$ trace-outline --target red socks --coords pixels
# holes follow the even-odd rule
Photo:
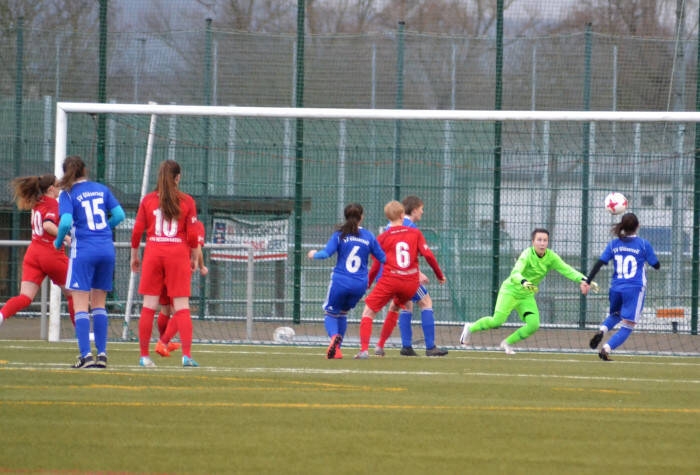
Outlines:
[[[391,335],[397,324],[399,316],[399,313],[396,311],[388,311],[385,318],[381,331],[379,340],[377,346],[383,348],[386,342]]]
[[[28,296],[21,294],[20,295],[10,298],[6,303],[0,310],[4,318],[7,319],[13,316],[18,312],[22,310],[30,305],[32,301]]]
[[[178,329],[180,336],[180,341],[182,345],[182,352],[183,356],[191,357],[191,352],[193,333],[193,327],[191,317],[190,309],[183,309],[177,312],[176,312],[173,318],[177,317]]]
[[[182,352],[183,356],[191,357],[191,350],[193,334],[193,327],[191,317],[190,309],[183,309],[174,313],[164,335],[160,338],[162,342],[167,345],[176,333],[180,332],[180,339],[182,346]]]
[[[161,312],[158,313],[157,323],[159,334],[160,338],[161,337],[165,334],[166,330],[167,327],[170,320],[170,316],[165,314]]]
[[[372,330],[372,325],[373,321],[371,317],[363,316],[360,323],[360,351],[368,351]]]
[[[143,307],[141,311],[139,322],[139,343],[141,356],[149,356],[149,346],[152,333],[154,316],[155,314],[155,309]]]

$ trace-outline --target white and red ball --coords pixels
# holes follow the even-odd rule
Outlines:
[[[628,206],[628,201],[626,197],[621,193],[617,192],[612,192],[607,195],[605,199],[605,208],[610,214],[614,215],[618,215],[623,213],[627,210]]]

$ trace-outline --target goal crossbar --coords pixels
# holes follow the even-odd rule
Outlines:
[[[276,118],[291,117],[309,119],[362,119],[395,120],[417,119],[422,120],[448,120],[461,121],[465,120],[486,121],[562,121],[587,122],[591,121],[624,122],[700,122],[700,112],[648,111],[586,111],[564,110],[551,111],[531,110],[450,110],[384,109],[307,108],[277,107],[208,106],[194,105],[129,104],[57,102],[57,123],[60,115],[70,112],[85,113],[98,113],[216,116],[263,117]]]

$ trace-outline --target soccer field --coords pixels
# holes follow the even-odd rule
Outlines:
[[[445,358],[400,357],[397,350],[389,350],[386,357],[363,361],[351,359],[357,348],[345,348],[346,359],[326,361],[323,347],[211,345],[194,345],[193,354],[202,367],[189,369],[180,368],[180,357],[156,358],[157,369],[138,368],[138,346],[133,343],[110,343],[108,370],[70,370],[77,350],[74,342],[53,343],[0,340],[0,473],[242,474],[285,473],[312,474],[457,474],[642,474],[697,473],[700,462],[697,443],[700,438],[700,358],[616,356],[614,362],[604,363],[594,354],[521,353],[509,357],[499,352],[454,350]]]

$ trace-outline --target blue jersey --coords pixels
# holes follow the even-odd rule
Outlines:
[[[329,257],[337,252],[338,255],[336,264],[333,270],[333,279],[344,279],[361,280],[366,288],[368,281],[368,261],[370,253],[381,262],[384,262],[386,258],[385,254],[375,237],[369,230],[359,227],[359,236],[347,235],[341,240],[341,231],[335,231],[327,243],[323,250],[318,252],[314,257],[316,259],[321,259]]]
[[[107,252],[114,253],[113,234],[108,221],[110,211],[120,205],[109,188],[102,184],[90,181],[82,181],[74,184],[69,191],[62,191],[59,196],[59,215],[70,214],[74,220],[71,230],[71,254],[73,258],[78,254],[98,254]]]
[[[613,261],[613,273],[611,283],[610,290],[622,291],[630,289],[638,289],[646,286],[646,277],[645,262],[652,266],[657,265],[659,261],[651,244],[645,239],[635,236],[617,238],[608,243],[605,249],[601,255],[600,260],[606,263]]]

